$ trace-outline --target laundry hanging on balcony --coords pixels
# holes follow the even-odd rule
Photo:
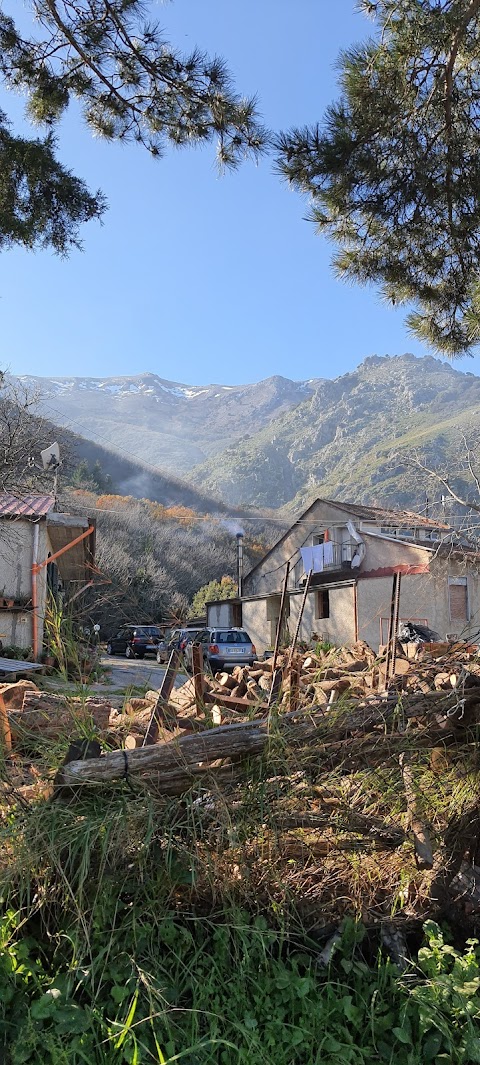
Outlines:
[[[351,564],[352,569],[357,568],[361,565],[365,557],[366,551],[365,543],[352,522],[348,520],[347,527],[349,533],[356,545],[354,553],[352,557]]]
[[[334,561],[334,552],[333,548],[334,546],[332,541],[329,540],[324,542],[323,547],[323,563],[325,567],[328,566],[333,565]]]
[[[331,548],[331,561],[333,561],[333,544],[323,544],[313,545],[315,546],[301,548],[300,551],[304,567],[306,573],[310,572],[319,573],[323,571],[325,564],[327,564],[325,557],[325,548]],[[330,555],[330,551],[327,553]]]

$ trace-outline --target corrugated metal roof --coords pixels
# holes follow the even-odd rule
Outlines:
[[[37,518],[44,517],[53,508],[55,500],[53,496],[49,495],[38,495],[26,494],[23,496],[15,496],[9,493],[0,493],[0,517]]]

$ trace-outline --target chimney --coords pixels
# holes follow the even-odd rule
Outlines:
[[[237,547],[237,574],[238,596],[240,599],[242,595],[243,573],[243,532],[236,533]]]

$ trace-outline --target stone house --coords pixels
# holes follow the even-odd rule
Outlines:
[[[230,610],[229,624],[241,623],[248,632],[260,653],[273,645],[279,617],[281,595],[287,564],[289,568],[288,590],[285,614],[285,635],[292,634],[296,626],[308,572],[312,570],[299,636],[300,640],[310,641],[316,638],[338,645],[347,645],[363,639],[375,650],[387,639],[394,573],[401,573],[400,622],[416,621],[436,631],[443,639],[447,635],[474,638],[480,630],[480,554],[467,544],[462,545],[449,526],[417,514],[317,498],[244,579],[242,601],[208,605],[208,624],[227,624],[226,609]],[[221,608],[225,617],[215,618]]]
[[[60,513],[54,510],[55,502],[53,496],[27,494],[22,499],[6,493],[0,495],[0,639],[4,646],[13,644],[32,649],[37,660],[43,647],[44,624],[48,588],[56,596],[61,588],[63,596],[71,598],[93,582],[93,568],[95,553],[95,526],[91,520],[80,516]]]

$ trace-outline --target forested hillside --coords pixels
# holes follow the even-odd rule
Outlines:
[[[68,510],[84,513],[96,518],[97,536],[95,590],[85,604],[85,612],[93,611],[104,632],[115,624],[130,620],[157,622],[172,622],[185,618],[194,594],[203,584],[226,575],[236,576],[236,532],[239,527],[217,515],[201,515],[190,509],[179,506],[165,507],[152,501],[108,494],[98,494],[80,489],[71,488],[62,493],[61,506]],[[282,532],[282,525],[251,520],[245,523],[245,564],[247,570]]]

